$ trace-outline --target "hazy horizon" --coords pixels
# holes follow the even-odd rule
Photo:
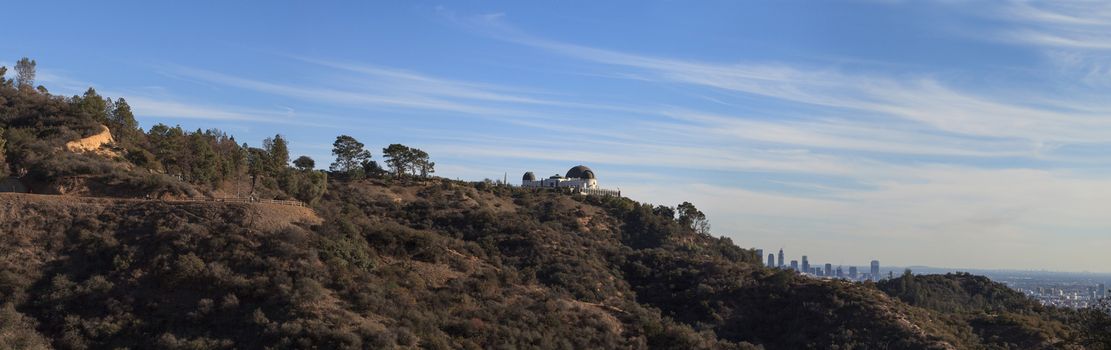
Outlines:
[[[0,42],[0,65],[10,67],[23,55],[38,60],[38,82],[55,94],[73,95],[95,86],[102,96],[127,98],[143,128],[159,123],[179,124],[186,129],[220,128],[253,145],[278,132],[289,138],[291,154],[315,157],[318,168],[328,166],[334,136],[347,133],[364,142],[381,161],[381,147],[391,143],[412,144],[430,152],[440,177],[473,180],[507,177],[516,185],[526,170],[547,177],[582,163],[594,169],[601,187],[618,188],[635,200],[672,206],[688,200],[708,214],[715,235],[730,237],[738,246],[763,248],[766,255],[784,246],[789,260],[807,254],[811,262],[863,266],[875,258],[886,266],[964,266],[968,268],[1111,273],[1111,217],[1104,209],[1111,199],[1111,107],[1111,7],[1097,3],[953,2],[852,1],[848,2],[624,2],[447,4],[423,1],[371,4],[157,4],[135,1],[108,5],[77,2],[63,5],[28,2],[8,4],[8,27],[26,29]]]

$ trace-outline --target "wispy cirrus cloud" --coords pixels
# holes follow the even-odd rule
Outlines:
[[[1111,85],[1111,46],[1111,4],[1100,1],[1054,1],[1050,2],[1008,1],[993,4],[980,14],[1004,23],[998,28],[986,33],[988,39],[1033,48],[1040,51],[1068,79],[1076,79],[1089,85],[1104,87]]]
[[[901,78],[882,77],[778,64],[741,63],[729,64],[708,63],[631,54],[551,41],[515,33],[502,36],[508,40],[588,61],[637,70],[637,75],[661,82],[687,84],[829,108],[847,109],[871,116],[887,116],[919,123],[946,132],[978,137],[1017,138],[1035,142],[1111,142],[1111,136],[1098,130],[1111,126],[1111,121],[1102,114],[1079,113],[1004,101],[976,92],[956,89],[928,76]]]
[[[190,80],[231,87],[266,94],[291,98],[310,103],[329,103],[372,110],[427,111],[452,113],[460,117],[493,120],[507,123],[545,128],[565,128],[557,120],[570,121],[590,117],[581,111],[605,112],[616,118],[614,111],[623,115],[642,112],[639,108],[556,100],[537,97],[540,93],[529,90],[436,78],[407,71],[373,66],[344,64],[314,60],[322,66],[361,74],[369,77],[328,78],[333,82],[316,82],[304,84],[276,82],[250,78],[203,69],[173,65],[164,68],[170,74]]]
[[[290,109],[269,109],[247,108],[239,106],[216,105],[200,104],[196,102],[185,102],[165,97],[151,97],[139,95],[128,94],[126,100],[138,114],[147,117],[154,117],[172,119],[188,119],[255,122],[323,128],[337,128],[337,126],[323,121],[319,117],[300,115]]]
[[[994,14],[997,18],[1015,24],[997,33],[999,39],[1032,45],[1089,50],[1111,50],[1111,4],[1100,1],[1060,1],[1046,2],[1008,1],[1001,4]]]
[[[699,135],[704,138],[720,138],[724,141],[740,139],[764,143],[821,149],[844,150],[886,154],[978,157],[1026,157],[1034,155],[1040,150],[1032,144],[1013,139],[974,139],[926,130],[919,126],[887,122],[882,126],[873,123],[831,118],[817,118],[806,120],[772,120],[734,117],[693,111],[676,110],[665,113],[687,124],[664,124],[676,134]]]

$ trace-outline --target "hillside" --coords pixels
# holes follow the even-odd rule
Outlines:
[[[695,234],[650,207],[624,199],[599,199],[479,186],[440,180],[405,182],[367,180],[333,183],[329,192],[317,207],[324,224],[291,223],[283,226],[253,224],[251,204],[188,203],[102,199],[87,201],[14,200],[7,194],[1,212],[0,286],[6,317],[25,320],[0,333],[45,339],[56,348],[149,347],[182,348],[297,348],[312,345],[327,348],[475,348],[498,347],[580,348],[881,348],[934,349],[979,347],[979,340],[928,310],[903,303],[865,285],[812,280],[762,268],[751,251],[738,248],[729,241]]]
[[[700,214],[689,202],[676,207],[640,203],[627,198],[569,195],[551,191],[444,180],[433,176],[435,162],[422,150],[394,143],[382,148],[386,170],[379,166],[361,142],[345,134],[336,137],[330,171],[319,171],[310,157],[292,159],[280,134],[253,148],[216,129],[192,132],[160,124],[140,130],[124,100],[105,99],[90,88],[83,96],[63,97],[13,84],[0,75],[0,127],[3,131],[0,173],[37,194],[0,194],[0,349],[98,349],[103,348],[158,349],[487,349],[927,349],[1108,348],[1111,320],[1104,311],[1047,309],[985,278],[967,275],[905,276],[876,284],[812,279],[787,271],[765,268],[754,252],[697,229],[689,215]],[[298,199],[309,207],[263,204],[257,199]],[[204,201],[239,194],[246,203]]]
[[[974,342],[984,347],[1034,349],[1048,349],[1065,348],[1070,346],[1068,339],[1077,335],[1069,333],[1077,331],[1067,325],[1080,315],[1063,310],[1044,307],[1021,293],[985,277],[962,273],[939,275],[913,275],[908,272],[897,278],[882,281],[876,286],[881,290],[911,305],[928,309],[932,317],[945,320]]]

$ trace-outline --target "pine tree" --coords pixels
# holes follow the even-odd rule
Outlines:
[[[402,177],[409,169],[409,165],[412,164],[412,150],[408,147],[401,144],[391,144],[383,149],[383,157],[386,158],[385,163],[397,177]]]
[[[413,174],[422,177],[426,177],[435,172],[434,167],[435,163],[430,161],[428,152],[415,148],[411,148],[409,160],[411,162],[410,166],[413,170]]]
[[[210,184],[216,181],[218,173],[217,162],[217,156],[208,139],[200,130],[190,135],[189,140],[189,152],[192,154],[189,175],[191,182],[198,184]]]
[[[278,134],[271,138],[264,139],[264,148],[269,155],[269,162],[267,165],[269,172],[271,176],[277,177],[284,173],[288,167],[289,161],[289,157],[288,144],[282,135]]]
[[[151,147],[157,160],[163,165],[165,171],[170,174],[183,174],[185,165],[184,138],[184,133],[180,126],[172,127],[162,124],[157,124],[149,130],[148,135]]]
[[[36,75],[36,61],[28,59],[27,57],[24,57],[16,63],[15,68],[17,73],[16,82],[16,86],[20,88],[32,88],[33,86]]]
[[[135,142],[140,130],[137,122],[128,103],[123,98],[119,98],[113,103],[111,103],[111,111],[108,115],[107,125],[112,132],[117,142],[124,143],[131,143]]]
[[[332,154],[336,156],[336,161],[330,167],[330,171],[342,172],[352,177],[358,177],[364,173],[362,167],[363,163],[370,162],[371,157],[371,153],[364,149],[364,145],[351,136],[345,135],[339,135],[333,145],[333,149]]]
[[[244,147],[247,151],[247,156],[248,174],[251,180],[251,194],[254,194],[259,178],[268,172],[269,156],[265,150],[257,148],[249,147],[244,143]]]
[[[90,87],[82,97],[75,98],[76,105],[78,110],[83,116],[101,124],[108,124],[108,114],[110,110],[109,104],[111,101],[104,98],[97,93],[95,89]]]

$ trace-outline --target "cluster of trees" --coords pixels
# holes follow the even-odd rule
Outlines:
[[[196,195],[214,191],[270,198],[294,198],[314,204],[326,191],[329,173],[316,170],[315,160],[305,155],[291,161],[288,140],[279,134],[265,140],[257,147],[237,142],[234,137],[217,129],[188,131],[178,126],[158,124],[145,131],[140,127],[128,102],[122,98],[105,98],[91,87],[81,96],[64,97],[51,95],[42,87],[33,90],[36,62],[23,57],[16,65],[17,76],[14,80],[3,77],[8,68],[0,67],[0,151],[0,175],[7,175],[9,167],[30,171],[26,181],[52,185],[82,181],[94,193],[137,196],[145,194]],[[378,165],[362,143],[350,136],[337,136],[333,151],[337,161],[330,166],[332,175],[352,179],[390,175],[427,177],[434,173],[434,164],[426,151],[394,143],[383,149],[389,172]],[[120,159],[108,159],[98,156],[60,152],[60,144],[98,132],[101,124],[108,127],[114,139],[112,150]]]
[[[419,149],[399,144],[391,144],[383,149],[383,155],[386,159],[385,163],[389,166],[393,174],[399,177],[403,176],[407,173],[413,176],[427,177],[434,172],[435,163],[430,161],[428,153]]]
[[[1081,310],[1047,307],[1017,291],[986,277],[961,272],[942,275],[915,275],[908,269],[899,277],[879,281],[876,288],[910,305],[922,308],[934,318],[948,319],[950,323],[960,324],[963,329],[958,328],[953,336],[966,338],[962,342],[990,349],[1033,348],[1108,348],[1111,344],[1111,309],[1099,310],[1099,307]]]
[[[908,268],[902,275],[896,278],[882,280],[876,284],[877,288],[911,305],[923,307],[929,309],[952,313],[977,312],[1024,311],[1038,311],[1044,309],[1041,305],[1017,291],[983,276],[978,276],[962,272],[939,275],[915,275]]]
[[[25,57],[18,61],[16,65],[17,77],[14,81],[5,78],[7,67],[0,66],[0,88],[10,88],[14,85],[19,86],[30,86],[34,81],[36,72],[34,68],[37,63]],[[6,157],[6,142],[4,138],[5,129],[0,127],[0,177],[7,176],[9,172],[9,168]],[[6,100],[2,97],[0,97],[0,103]]]
[[[265,140],[261,149],[238,143],[235,138],[217,129],[187,131],[178,126],[158,124],[145,131],[141,129],[128,102],[122,98],[115,99],[103,97],[92,87],[79,96],[65,97],[51,95],[44,89],[28,89],[34,80],[35,61],[24,58],[17,65],[18,77],[13,81],[0,77],[0,130],[5,130],[1,138],[7,140],[2,157],[5,171],[11,167],[26,171],[30,176],[25,180],[46,185],[83,180],[90,187],[90,191],[108,194],[137,196],[147,194],[193,195],[213,191],[233,192],[242,195],[294,198],[308,202],[317,201],[326,189],[327,178],[326,173],[289,167],[288,142],[279,135]],[[63,151],[62,144],[100,131],[101,125],[108,127],[114,140],[111,151],[120,158],[110,159],[100,155],[73,154]],[[248,178],[251,186],[241,186]]]
[[[339,135],[333,144],[332,154],[336,157],[336,161],[330,165],[330,170],[344,175],[350,178],[379,177],[388,174],[372,158],[371,152],[365,149],[365,145],[349,135]],[[422,150],[400,144],[391,144],[383,149],[383,155],[390,174],[396,177],[417,176],[427,179],[434,171],[435,162],[431,161],[428,153]]]
[[[234,179],[241,174],[246,164],[246,158],[241,146],[231,137],[221,131],[214,129],[203,131],[199,129],[193,132],[185,131],[179,126],[170,127],[161,123],[150,128],[148,133],[136,141],[141,142],[135,147],[128,147],[127,158],[134,164],[180,177],[184,180],[197,185],[215,186],[229,179]]]
[[[327,189],[327,173],[315,170],[313,166],[315,162],[307,156],[301,156],[291,167],[288,141],[280,134],[265,139],[260,147],[253,147],[245,143],[239,145],[234,137],[216,129],[187,132],[179,126],[172,127],[158,123],[145,135],[140,134],[149,145],[150,154],[145,147],[128,153],[129,159],[135,164],[167,172],[193,184],[233,191],[238,195],[281,197],[287,196],[309,203],[315,203]],[[243,186],[246,181],[250,186]]]

